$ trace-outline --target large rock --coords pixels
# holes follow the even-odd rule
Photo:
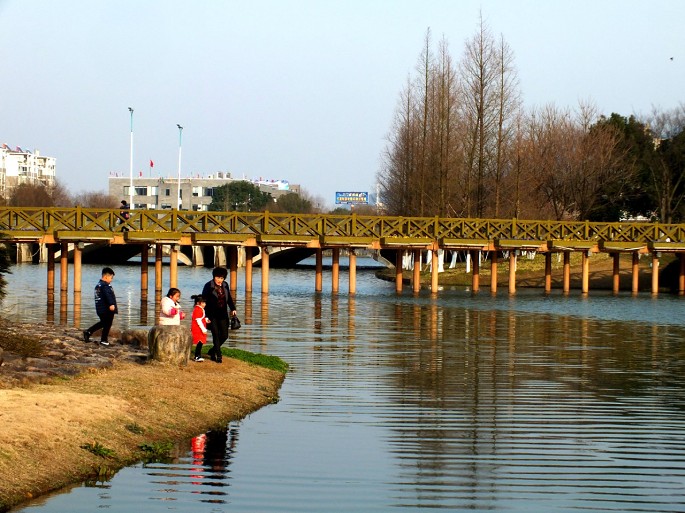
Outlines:
[[[148,334],[148,345],[150,358],[157,361],[177,365],[187,365],[192,345],[192,336],[190,331],[187,327],[175,325],[171,326],[165,326],[159,325],[153,327]]]
[[[139,348],[144,349],[148,349],[148,330],[144,329],[127,329],[122,332],[120,340],[121,344],[128,345]]]

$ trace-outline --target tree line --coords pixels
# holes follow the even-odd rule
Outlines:
[[[414,74],[409,76],[400,94],[377,178],[383,210],[386,215],[612,221],[641,218],[664,222],[681,222],[685,216],[683,169],[685,162],[685,105],[666,111],[655,110],[646,116],[601,115],[591,102],[581,102],[574,109],[557,107],[553,104],[525,110],[522,103],[513,52],[502,36],[496,39],[482,19],[477,32],[465,43],[460,61],[454,62],[444,37],[433,50],[432,33],[427,31]]]

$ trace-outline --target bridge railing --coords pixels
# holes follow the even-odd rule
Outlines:
[[[669,224],[634,222],[607,223],[603,222],[504,219],[375,216],[327,214],[288,214],[264,212],[227,212],[160,210],[131,210],[129,220],[123,219],[119,209],[17,207],[0,207],[0,231],[9,237],[27,235],[57,235],[61,232],[106,233],[110,234],[123,231],[150,232],[241,234],[248,236],[296,236],[316,238],[337,237],[381,240],[404,239],[468,239],[490,241],[501,239],[540,241],[601,241],[646,243],[653,242],[685,243],[685,224]]]

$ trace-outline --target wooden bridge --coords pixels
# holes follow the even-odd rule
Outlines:
[[[509,292],[515,292],[515,261],[521,250],[542,252],[546,255],[545,290],[551,288],[551,254],[561,252],[564,256],[564,292],[569,288],[569,256],[572,251],[583,254],[582,292],[588,292],[589,255],[606,251],[614,256],[614,289],[618,290],[619,254],[633,254],[633,292],[637,292],[637,259],[641,253],[652,255],[652,293],[658,292],[659,257],[665,252],[676,253],[680,260],[679,291],[685,291],[685,225],[636,222],[615,223],[505,219],[478,219],[311,214],[278,214],[266,212],[201,212],[170,210],[131,210],[129,220],[123,219],[118,209],[11,207],[0,207],[0,231],[7,242],[35,242],[47,245],[49,274],[51,267],[50,257],[61,247],[63,272],[66,264],[65,249],[73,243],[75,271],[83,243],[99,242],[156,246],[155,269],[161,274],[161,248],[168,244],[171,252],[171,287],[175,284],[178,246],[220,245],[228,250],[232,289],[236,287],[237,248],[244,248],[246,253],[246,292],[252,292],[252,259],[258,250],[261,254],[262,292],[268,293],[269,252],[275,247],[311,247],[316,253],[316,290],[321,291],[321,259],[323,249],[333,250],[333,291],[338,292],[338,260],[340,248],[348,250],[350,255],[350,294],[355,292],[355,250],[361,248],[395,252],[397,274],[396,285],[398,292],[402,289],[401,256],[408,250],[418,256],[423,250],[431,250],[432,260],[431,291],[438,292],[437,250],[469,251],[473,257],[472,290],[479,290],[478,252],[490,251],[491,290],[496,292],[498,256],[506,253],[510,261]],[[143,251],[141,267],[147,291],[147,251]],[[414,292],[420,289],[420,269],[415,265],[413,277]]]

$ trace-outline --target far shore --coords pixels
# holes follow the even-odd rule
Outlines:
[[[0,512],[51,491],[92,478],[104,478],[121,468],[141,460],[144,454],[140,448],[185,440],[212,429],[225,429],[229,421],[240,419],[262,407],[277,401],[284,374],[225,357],[222,365],[208,361],[179,368],[156,363],[115,363],[110,369],[93,369],[75,378],[55,378],[48,383],[0,389]]]

